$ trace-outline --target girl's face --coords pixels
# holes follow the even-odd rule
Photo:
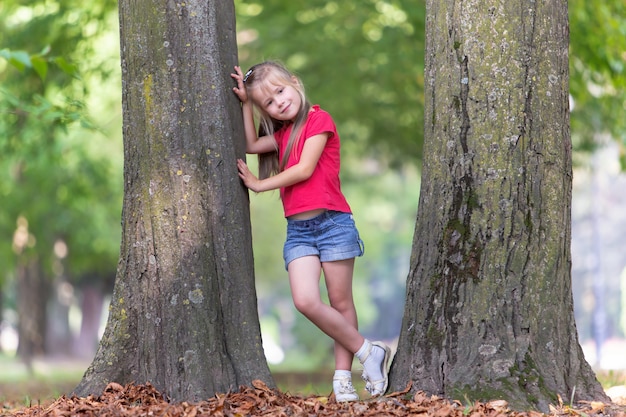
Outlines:
[[[303,103],[300,93],[295,86],[298,80],[293,80],[293,83],[287,83],[283,82],[279,79],[275,79],[266,83],[262,87],[252,89],[251,93],[251,97],[254,102],[258,106],[272,118],[276,120],[285,121],[293,121],[296,117]]]

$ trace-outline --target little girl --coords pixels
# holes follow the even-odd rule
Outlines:
[[[333,379],[333,389],[337,401],[355,401],[359,398],[352,384],[351,371],[353,356],[357,356],[363,366],[363,377],[366,382],[366,388],[372,396],[382,395],[387,390],[390,349],[381,342],[370,342],[357,331],[357,317],[352,294],[352,281],[355,257],[363,254],[362,244],[348,204],[340,189],[340,140],[331,116],[317,105],[311,105],[306,99],[302,82],[281,65],[274,62],[264,62],[253,66],[244,76],[239,66],[232,75],[238,85],[232,89],[242,103],[247,153],[259,154],[259,179],[254,175],[243,160],[237,161],[240,178],[248,188],[255,192],[279,189],[287,224],[287,235],[283,253],[295,308],[334,340],[335,372]],[[330,306],[322,301],[319,288],[319,280],[323,270]],[[259,136],[254,123],[253,104],[257,111],[260,121]]]

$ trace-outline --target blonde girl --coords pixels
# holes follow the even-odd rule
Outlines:
[[[353,300],[352,285],[355,257],[363,255],[363,245],[353,220],[351,209],[342,193],[339,176],[340,166],[340,139],[331,116],[317,105],[312,105],[307,101],[301,81],[281,64],[274,62],[263,62],[250,68],[245,74],[236,66],[232,77],[238,84],[232,89],[242,103],[247,153],[259,155],[259,178],[254,175],[243,160],[237,161],[240,178],[248,188],[255,192],[279,189],[287,224],[287,236],[283,252],[295,308],[334,340],[335,372],[333,379],[333,389],[337,401],[354,401],[360,399],[352,384],[352,361],[355,354],[363,366],[363,377],[366,382],[366,388],[372,396],[382,395],[387,390],[390,349],[381,342],[372,342],[364,338],[357,329],[357,315]],[[319,281],[323,271],[330,305],[323,302],[320,294]],[[257,112],[260,125],[257,135],[253,107]]]

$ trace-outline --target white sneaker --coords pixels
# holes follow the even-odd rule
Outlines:
[[[334,377],[333,380],[333,389],[335,396],[337,402],[345,402],[358,401],[359,397],[354,387],[353,387],[351,379],[348,377]]]
[[[386,392],[388,385],[388,363],[390,358],[391,352],[390,348],[381,342],[371,342],[370,347],[366,353],[365,357],[361,363],[364,367],[362,377],[366,383],[365,387],[368,392],[374,397],[382,395]]]

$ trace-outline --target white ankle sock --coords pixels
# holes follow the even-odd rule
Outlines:
[[[362,364],[365,359],[364,356],[365,356],[371,344],[370,340],[364,339],[364,341],[362,345],[359,350],[355,353],[355,355],[359,360]]]
[[[351,379],[352,378],[352,374],[351,371],[347,370],[335,370],[335,372],[333,378],[334,379],[347,378]]]
[[[377,346],[366,340],[366,342],[362,348],[355,354],[359,359],[366,373],[369,377],[371,381],[380,381],[384,376],[382,372],[381,365],[382,365],[386,354],[385,350]],[[368,356],[367,353],[368,348],[367,344],[371,345],[371,349]],[[361,356],[358,356],[360,352]],[[363,356],[367,356],[364,359]]]

